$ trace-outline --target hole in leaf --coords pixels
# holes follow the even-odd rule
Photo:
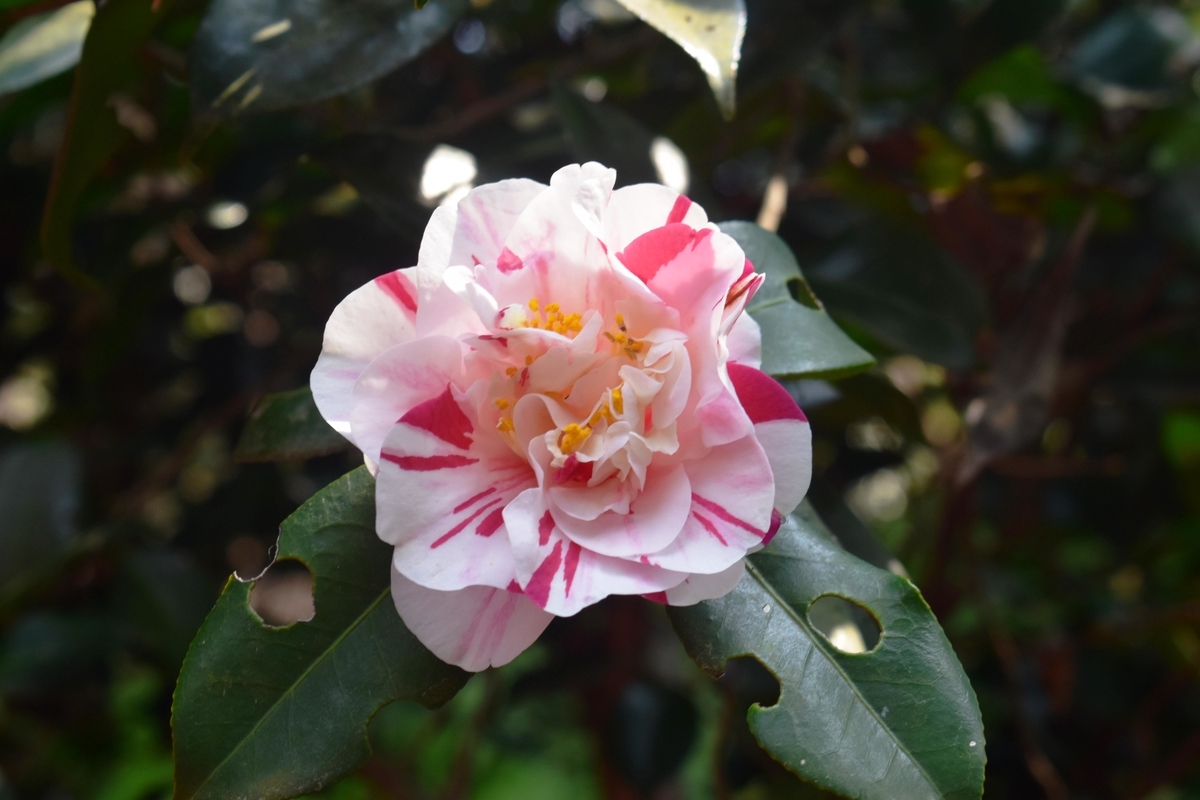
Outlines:
[[[822,310],[823,306],[816,296],[805,278],[801,277],[796,277],[788,280],[787,285],[789,292],[794,300],[799,303],[810,308],[818,310]]]
[[[814,600],[810,606],[808,615],[810,623],[822,633],[835,648],[847,654],[860,654],[872,651],[879,643],[881,631],[878,621],[868,609],[852,601],[833,595],[825,595]]]
[[[292,624],[311,620],[315,614],[312,573],[306,565],[297,560],[279,560],[254,582],[250,595],[250,606],[266,625],[272,627],[284,627]]]
[[[775,675],[753,656],[744,656],[727,660],[724,676],[720,677],[720,684],[728,689],[738,699],[738,708],[744,708],[754,704],[767,708],[775,705],[779,700],[781,689],[779,681]]]

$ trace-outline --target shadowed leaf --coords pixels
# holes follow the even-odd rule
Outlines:
[[[445,34],[468,6],[467,0],[434,0],[418,10],[406,2],[389,0],[360,0],[352,3],[327,0],[299,3],[288,0],[214,0],[202,22],[191,51],[191,84],[196,101],[206,113],[225,118],[245,113],[278,109],[333,97],[381,76],[410,61]]]
[[[907,580],[872,566],[839,549],[807,503],[791,516],[767,549],[748,557],[748,571],[738,587],[722,598],[668,611],[689,654],[711,675],[721,675],[729,658],[746,655],[757,657],[780,681],[780,701],[771,707],[751,706],[749,725],[763,747],[796,774],[830,790],[865,800],[927,800],[931,798],[979,798],[982,794],[985,759],[982,723],[975,695],[936,619],[915,587]],[[844,597],[869,610],[883,629],[878,646],[869,652],[851,655],[834,647],[810,620],[809,609],[814,600],[829,595]]]
[[[811,291],[794,256],[782,239],[752,223],[736,221],[720,224],[721,230],[737,240],[756,269],[768,276],[746,309],[762,329],[764,371],[776,377],[827,377],[844,375],[868,368],[874,363],[873,357],[850,339],[829,316]]]
[[[316,406],[310,389],[306,387],[297,390],[266,395],[254,406],[237,445],[235,456],[241,462],[297,460],[335,453],[349,448],[349,442],[325,422]]]
[[[367,724],[377,710],[395,699],[411,699],[432,707],[445,702],[462,687],[468,675],[431,655],[404,626],[391,603],[389,571],[391,548],[376,537],[374,521],[374,479],[361,467],[322,490],[282,524],[278,558],[299,560],[312,570],[316,613],[313,620],[280,628],[265,627],[249,608],[251,585],[231,579],[197,635],[180,674],[173,707],[176,798],[290,798],[322,788],[352,771],[368,757]]]

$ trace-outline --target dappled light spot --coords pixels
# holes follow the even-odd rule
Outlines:
[[[810,606],[808,615],[810,623],[821,632],[834,647],[847,654],[859,654],[870,652],[878,645],[881,635],[880,625],[872,613],[864,607],[852,601],[833,595],[825,595],[814,600]]]
[[[281,560],[272,565],[254,584],[250,594],[250,606],[266,625],[272,627],[282,627],[311,620],[315,614],[312,573],[305,564],[294,560]]]

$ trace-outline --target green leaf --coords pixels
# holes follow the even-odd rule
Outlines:
[[[731,119],[735,109],[737,74],[746,25],[746,8],[744,0],[617,0],[626,8],[676,42],[697,61],[707,78],[723,114]]]
[[[0,95],[17,91],[72,68],[79,60],[84,40],[95,12],[93,0],[80,0],[48,13],[37,15],[20,21],[0,38]]]
[[[310,388],[304,388],[264,396],[252,410],[236,447],[235,458],[242,462],[274,461],[310,458],[334,453],[350,448],[348,441],[326,423],[316,406]]]
[[[368,756],[367,723],[378,709],[396,699],[411,699],[432,707],[445,702],[465,684],[468,674],[437,659],[403,626],[390,598],[390,547],[376,538],[374,520],[374,479],[361,467],[322,490],[285,521],[280,531],[279,558],[303,561],[313,573],[315,618],[283,628],[266,628],[249,607],[250,584],[231,579],[197,635],[182,668],[174,700],[175,798],[287,798],[318,790],[352,771]]]
[[[333,0],[315,0],[301,4],[288,0],[214,0],[199,27],[189,60],[191,84],[196,99],[205,111],[219,118],[278,109],[332,97],[384,75],[411,60],[447,33],[468,6],[468,0],[435,0],[419,9],[397,0],[360,0],[350,3]]]
[[[88,183],[130,134],[118,122],[112,100],[130,82],[142,44],[174,4],[174,0],[163,0],[153,3],[142,0],[109,0],[97,10],[85,40],[69,107],[68,128],[57,157],[41,228],[41,242],[47,257],[70,280],[82,287],[95,288],[95,281],[72,265],[71,230],[77,205]]]
[[[975,694],[933,614],[914,586],[907,580],[871,566],[840,549],[806,503],[787,521],[769,548],[748,557],[748,572],[728,596],[689,607],[669,609],[670,617],[691,657],[708,673],[720,676],[729,657],[753,655],[779,679],[781,689],[778,703],[768,708],[752,705],[747,718],[761,745],[794,773],[825,788],[863,800],[914,800],[979,798],[982,793],[985,761],[983,729]],[[852,655],[836,649],[810,621],[809,608],[815,599],[831,595],[845,598],[866,608],[883,628],[879,644],[870,652]]]
[[[721,230],[737,240],[756,269],[766,274],[766,279],[746,309],[762,329],[764,371],[776,377],[838,377],[865,369],[874,363],[873,357],[850,339],[828,315],[809,287],[794,256],[782,239],[753,223],[734,221],[720,224]]]

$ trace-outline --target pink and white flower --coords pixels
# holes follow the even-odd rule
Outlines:
[[[392,587],[396,608],[410,630],[439,657],[473,672],[507,663],[534,641],[554,616],[569,616],[610,595],[641,595],[661,603],[684,606],[728,593],[743,574],[745,555],[765,545],[808,490],[812,443],[807,421],[788,393],[760,370],[760,333],[743,309],[762,281],[736,242],[709,223],[702,208],[661,185],[640,185],[614,190],[615,171],[592,163],[560,169],[547,186],[524,179],[479,186],[455,205],[438,208],[427,227],[416,266],[383,275],[352,293],[333,311],[311,384],[325,419],[359,448],[377,479],[377,531],[394,548]]]

